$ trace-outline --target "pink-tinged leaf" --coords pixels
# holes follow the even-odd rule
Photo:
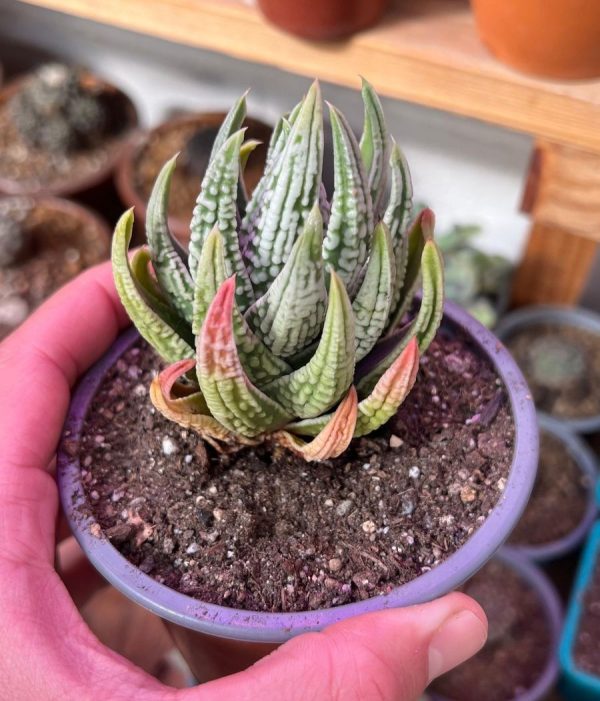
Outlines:
[[[224,426],[233,433],[250,438],[283,427],[293,416],[251,383],[241,364],[236,345],[233,318],[235,290],[235,276],[231,276],[221,285],[207,312],[200,334],[197,338],[197,377],[208,407],[212,415]]]
[[[302,457],[307,461],[321,461],[339,456],[346,450],[353,436],[357,419],[357,409],[358,403],[356,389],[352,386],[345,397],[331,417],[329,421],[314,439],[307,443],[287,431],[279,431],[273,435],[274,441],[286,447]]]
[[[204,398],[198,387],[195,383],[181,383],[180,379],[195,368],[195,360],[187,359],[175,363],[169,366],[158,375],[158,380],[164,401],[171,410],[184,414],[188,413],[209,415],[209,411]]]
[[[417,338],[412,338],[402,353],[380,378],[370,395],[358,404],[358,415],[354,435],[358,437],[372,432],[388,421],[396,412],[414,385],[419,367],[419,352]]]

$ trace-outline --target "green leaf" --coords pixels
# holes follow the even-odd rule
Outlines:
[[[237,351],[233,320],[233,312],[235,305],[235,279],[229,278],[219,289],[209,309],[198,340],[197,359],[197,375],[201,390],[212,415],[218,422],[234,433],[251,438],[263,433],[282,427],[292,418],[282,407],[254,386],[244,371]]]
[[[252,196],[243,223],[243,230],[251,233],[250,245],[247,252],[250,262],[250,276],[257,296],[265,293],[271,283],[281,270],[290,254],[296,238],[318,197],[322,171],[323,133],[321,98],[318,83],[314,82],[306,95],[281,155],[273,164],[272,169],[263,178],[264,182]],[[258,219],[252,218],[259,211]]]
[[[328,308],[321,337],[315,354],[306,365],[286,376],[281,377],[265,387],[265,391],[295,416],[302,418],[310,418],[320,415],[337,403],[350,386],[353,378],[355,341],[354,324],[350,300],[342,282],[338,275],[332,270],[330,283]]]
[[[227,277],[236,274],[237,285],[236,297],[243,310],[254,301],[254,295],[248,274],[240,252],[237,228],[237,190],[240,173],[240,151],[245,131],[240,130],[228,138],[209,164],[202,183],[202,188],[192,217],[189,253],[189,263],[192,279],[196,279],[198,263],[204,241],[216,224],[224,241],[225,262]]]
[[[406,256],[407,260],[405,271],[400,280],[396,279],[395,286],[394,301],[388,324],[388,332],[392,332],[402,320],[412,301],[419,282],[421,270],[421,259],[426,241],[433,237],[433,225],[434,219],[431,210],[426,209],[419,214],[408,233],[406,242],[407,252]]]
[[[355,321],[356,343],[356,361],[367,355],[381,336],[386,326],[392,302],[394,275],[394,259],[391,240],[388,229],[384,223],[380,223],[375,229],[373,237],[373,244],[363,281],[353,302],[352,307]]]
[[[351,295],[359,281],[362,269],[368,254],[368,248],[372,230],[372,209],[368,183],[356,138],[344,117],[337,109],[329,104],[333,139],[334,161],[334,191],[329,222],[323,246],[323,255],[325,263],[330,265],[341,277]]]
[[[386,174],[385,167],[388,149],[388,134],[382,106],[378,96],[370,83],[363,78],[361,91],[364,107],[364,125],[360,143],[360,149],[362,160],[367,176],[373,207],[376,211],[385,188],[385,178]]]
[[[133,276],[128,262],[128,251],[132,233],[133,219],[133,210],[127,210],[117,222],[113,238],[111,258],[115,285],[122,303],[131,319],[141,334],[167,362],[173,362],[194,356],[193,339],[185,339],[173,327],[181,323],[174,312],[168,319],[163,318],[159,312],[151,307]]]
[[[412,183],[407,161],[398,146],[394,141],[390,157],[391,185],[389,201],[383,219],[390,231],[394,252],[396,276],[392,308],[396,309],[403,290],[403,284],[406,270],[408,251],[408,242],[406,232],[412,209]]]
[[[285,265],[265,294],[246,312],[245,317],[251,327],[275,355],[286,358],[302,350],[318,336],[322,328],[327,301],[327,294],[322,257],[322,221],[319,209],[316,204],[307,220],[303,231],[297,240]]]
[[[194,316],[193,331],[196,336],[200,335],[209,308],[218,291],[227,278],[227,274],[224,256],[224,242],[216,226],[205,240],[197,270],[194,304]],[[253,332],[235,304],[233,314],[235,336],[239,354],[243,365],[253,381],[258,384],[270,381],[290,371],[290,366],[282,359],[275,356]]]
[[[146,236],[152,259],[154,270],[161,288],[167,296],[170,303],[177,311],[185,319],[191,324],[192,317],[193,284],[190,274],[175,245],[168,226],[168,203],[171,180],[175,168],[177,155],[163,166],[154,184],[147,208],[146,217]]]
[[[221,126],[213,143],[209,162],[215,158],[227,140],[236,132],[242,128],[246,115],[247,108],[246,103],[246,99],[248,92],[247,90],[234,104],[229,111]]]

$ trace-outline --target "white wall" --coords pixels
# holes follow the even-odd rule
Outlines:
[[[178,45],[91,23],[19,3],[14,0],[5,0],[0,7],[0,60],[8,53],[12,42],[24,42],[89,65],[125,88],[137,103],[145,124],[157,124],[171,109],[188,108],[199,110],[227,107],[232,99],[248,87],[252,88],[249,104],[252,112],[270,122],[295,103],[307,87],[308,81],[273,68],[242,62],[213,53]],[[526,136],[466,119],[392,100],[384,100],[390,129],[403,148],[411,165],[417,199],[427,202],[437,213],[440,231],[455,222],[477,222],[484,227],[483,246],[488,250],[500,252],[515,260],[521,252],[528,220],[517,212],[532,141]],[[324,85],[325,96],[343,110],[356,128],[360,129],[362,111],[358,93],[336,86]]]

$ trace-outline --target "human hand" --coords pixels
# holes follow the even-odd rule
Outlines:
[[[452,594],[425,605],[368,614],[343,621],[319,633],[306,634],[293,639],[249,669],[193,689],[177,690],[166,686],[124,658],[103,646],[86,626],[65,583],[54,567],[57,537],[58,495],[51,467],[74,381],[102,354],[128,322],[114,289],[109,263],[86,272],[51,298],[28,321],[0,345],[0,642],[0,699],[8,701],[129,701],[134,698],[146,701],[290,701],[310,699],[316,701],[411,701],[419,697],[428,682],[473,655],[483,645],[487,631],[486,617],[476,602],[461,594]],[[77,601],[82,594],[73,588]]]

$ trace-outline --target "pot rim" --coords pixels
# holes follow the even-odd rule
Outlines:
[[[534,305],[511,312],[502,318],[494,330],[497,335],[504,343],[517,332],[541,324],[552,324],[576,327],[597,334],[600,338],[600,315],[590,310],[583,308],[558,305]],[[567,418],[551,415],[539,410],[540,416],[548,416],[562,423],[576,433],[592,433],[600,429],[600,414],[590,416]]]
[[[538,563],[546,562],[560,558],[576,549],[583,541],[593,525],[597,514],[596,493],[599,487],[599,466],[597,458],[593,452],[581,438],[574,433],[560,421],[542,413],[538,418],[539,428],[544,432],[551,434],[562,443],[581,471],[590,482],[586,487],[586,506],[582,517],[577,526],[563,537],[550,542],[536,545],[509,543],[505,546],[506,550],[515,551]]]
[[[527,503],[535,478],[538,459],[538,432],[535,410],[525,379],[507,350],[492,333],[455,304],[447,302],[445,306],[445,322],[464,334],[467,340],[489,359],[504,384],[510,403],[515,435],[512,462],[505,489],[484,522],[460,549],[433,569],[384,595],[332,608],[306,612],[276,613],[246,611],[202,602],[160,584],[127,561],[105,537],[93,536],[89,528],[96,522],[91,516],[83,516],[79,508],[86,500],[80,477],[79,459],[71,456],[63,443],[67,438],[70,446],[79,439],[88,408],[107,371],[139,336],[133,327],[122,334],[101,360],[84,375],[74,392],[65,425],[63,439],[58,451],[58,480],[62,505],[73,532],[89,559],[107,580],[128,597],[160,616],[185,627],[214,636],[253,642],[280,643],[298,634],[318,630],[349,617],[371,611],[412,605],[432,600],[453,590],[473,574],[498,550],[518,521]]]
[[[493,558],[512,568],[537,593],[545,613],[549,625],[551,641],[547,662],[542,672],[532,687],[515,697],[512,701],[540,701],[556,683],[559,672],[559,666],[557,652],[560,642],[564,616],[564,612],[557,591],[545,573],[536,565],[515,550],[503,546]],[[429,692],[430,701],[451,701],[447,697],[433,692]]]
[[[105,163],[99,168],[82,177],[75,172],[66,177],[55,180],[54,184],[44,185],[34,188],[26,181],[17,180],[7,177],[0,177],[0,194],[5,195],[40,197],[50,196],[59,197],[69,197],[93,188],[107,180],[116,169],[123,158],[124,148],[134,139],[139,127],[139,117],[135,104],[131,98],[123,89],[100,76],[93,71],[87,71],[108,88],[116,90],[125,100],[128,123],[122,133],[115,136],[114,143],[110,150]],[[31,74],[18,77],[0,88],[0,105],[20,90]]]

